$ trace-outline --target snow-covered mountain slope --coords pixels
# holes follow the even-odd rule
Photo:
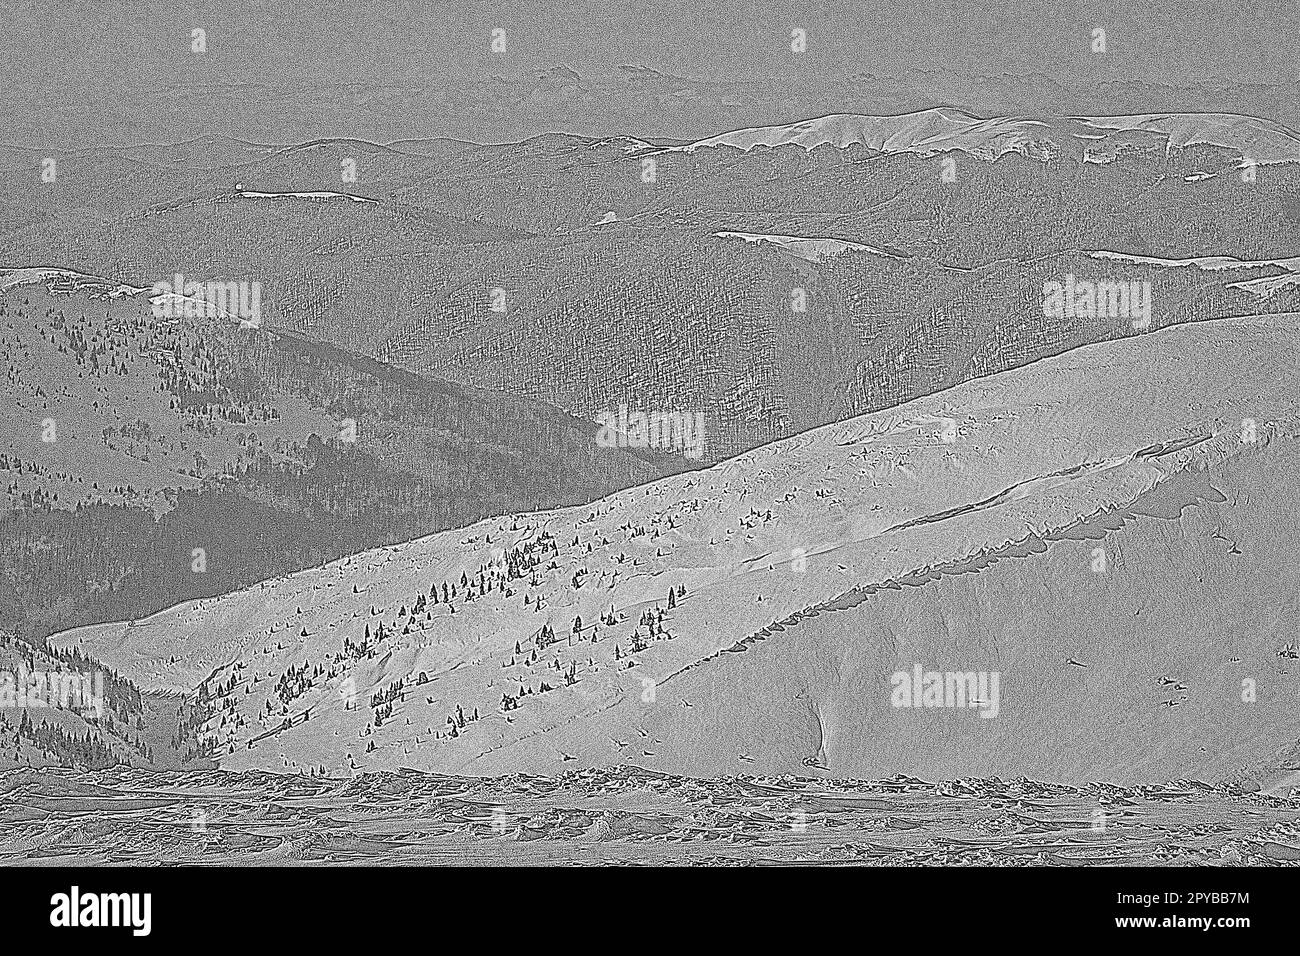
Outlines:
[[[1083,161],[1110,162],[1122,149],[1181,148],[1198,144],[1218,145],[1236,151],[1245,159],[1260,164],[1300,161],[1300,137],[1279,124],[1253,117],[1218,113],[1158,114],[1106,117],[1041,117],[1011,116],[982,119],[950,107],[893,116],[834,114],[793,123],[731,131],[673,149],[689,152],[705,147],[727,146],[748,151],[760,146],[775,147],[794,144],[808,150],[825,145],[841,148],[858,145],[882,152],[909,152],[927,155],[958,150],[990,161],[1011,152],[1041,159],[1063,155]]]
[[[715,682],[733,654],[778,647],[811,616],[872,602],[872,597],[1045,551],[1050,540],[1087,538],[1128,509],[1169,509],[1155,494],[1180,479],[1249,455],[1276,439],[1300,417],[1297,314],[1201,322],[1087,347],[875,413],[814,430],[696,472],[620,492],[591,506],[501,518],[350,558],[218,598],[181,605],[140,621],[82,628],[51,639],[102,658],[146,690],[202,688],[213,715],[201,732],[224,767],[286,770],[413,767],[471,773],[535,771],[626,762],[724,772],[751,754],[769,754],[768,765],[835,754],[827,768],[862,764],[830,744],[808,747],[805,732],[771,716],[785,712],[775,702]],[[727,718],[726,734],[687,742],[681,735],[709,715]],[[804,715],[824,738],[832,722],[823,704],[815,716]],[[889,700],[889,674],[863,685]],[[860,740],[865,728],[839,726],[837,739]],[[899,635],[862,633],[862,642],[899,641]]]

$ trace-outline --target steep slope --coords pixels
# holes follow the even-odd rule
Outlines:
[[[862,712],[890,699],[887,679],[857,711],[847,703],[868,688],[852,682],[827,691],[825,674],[778,680],[760,669],[746,674],[739,694],[727,689],[734,655],[757,656],[795,630],[799,648],[818,639],[804,621],[860,607],[890,620],[879,594],[913,585],[931,590],[945,575],[1030,560],[1057,540],[1088,539],[1133,515],[1172,514],[1223,495],[1196,473],[1234,463],[1251,488],[1251,457],[1295,438],[1300,371],[1284,357],[1300,342],[1291,315],[1204,322],[1088,347],[876,413],[808,432],[701,471],[618,493],[594,506],[489,520],[131,622],[78,629],[53,640],[103,659],[147,689],[199,690],[212,715],[200,737],[226,767],[339,771],[407,766],[479,774],[628,762],[722,773],[763,755],[768,770],[812,765],[856,771],[898,759],[896,750],[867,748],[878,732]],[[1006,631],[1021,646],[995,651],[989,635],[972,657],[940,661],[943,639],[918,633],[914,650],[889,652],[890,638],[849,629],[819,638],[832,651],[807,655],[807,668],[872,650],[860,680],[894,660],[988,672],[1000,658],[1023,668],[1016,692],[1037,700],[1031,665],[1059,652],[1068,639]],[[1003,727],[968,710],[949,715],[992,737],[1003,765],[1036,765]],[[1154,708],[1152,644],[1127,691]],[[895,718],[891,731],[916,754],[932,722]],[[1242,763],[1283,717],[1261,706],[1255,734],[1232,757]],[[1170,574],[1188,589],[1168,605],[1195,614],[1193,563]],[[1132,614],[1121,587],[1086,598],[1112,614]],[[1104,650],[1080,633],[1068,642],[1071,656],[1093,665]],[[1169,660],[1169,678],[1187,682],[1195,656]],[[1000,617],[1014,616],[1026,594],[1000,592]],[[1011,722],[1051,711],[1050,700],[1013,710]],[[1112,761],[1103,768],[1119,777],[1151,766]],[[1166,621],[1150,640],[1177,641],[1183,636]],[[1076,571],[1080,590],[1110,579]],[[971,612],[965,595],[945,613]],[[1074,773],[1103,767],[1082,757]],[[1117,720],[1139,705],[1116,704]]]

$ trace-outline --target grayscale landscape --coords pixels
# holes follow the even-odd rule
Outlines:
[[[866,4],[747,16],[679,3],[683,51],[662,48],[641,15],[605,44],[557,39],[539,11],[399,33],[401,45],[457,42],[474,52],[398,70],[379,48],[403,10],[382,6],[318,47],[320,23],[272,13],[306,51],[280,93],[264,91],[255,18],[185,12],[131,40],[102,24],[148,66],[130,82],[89,66],[76,107],[16,89],[0,96],[13,121],[0,144],[0,863],[29,865],[858,864],[896,866],[1277,866],[1300,861],[1300,247],[1300,152],[1295,9],[1264,10],[1273,53],[1240,43],[1197,4],[1160,39],[1144,17],[996,26],[983,59],[957,49],[962,21],[928,6],[930,58],[904,56],[903,23]],[[853,62],[844,37],[849,23],[881,23],[887,55]],[[0,41],[0,54],[53,48],[44,27],[23,22]],[[153,128],[114,116],[156,98]],[[732,38],[704,51],[688,22]],[[278,94],[315,109],[267,106]]]

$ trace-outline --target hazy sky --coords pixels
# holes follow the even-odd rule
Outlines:
[[[778,4],[740,0],[456,3],[372,2],[309,4],[222,0],[202,4],[73,2],[4,4],[0,9],[0,135],[9,143],[56,145],[181,140],[212,131],[255,141],[288,142],[335,134],[377,139],[445,135],[481,141],[515,139],[545,131],[697,138],[730,126],[785,121],[832,111],[891,112],[948,102],[982,112],[1045,108],[1109,112],[1185,109],[1215,93],[1232,108],[1289,122],[1296,109],[1300,30],[1297,0],[1232,3],[1195,1],[1081,4],[1032,0],[997,3],[912,0]],[[1107,53],[1095,55],[1090,48],[1093,27],[1107,30]],[[790,30],[807,29],[808,51],[791,52]],[[190,52],[193,28],[207,33],[207,53]],[[490,50],[493,27],[506,30],[506,53]]]

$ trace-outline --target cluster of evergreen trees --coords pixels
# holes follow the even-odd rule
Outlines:
[[[57,761],[59,765],[97,770],[115,766],[123,762],[121,758],[104,739],[88,728],[83,736],[65,731],[61,726],[43,719],[37,725],[33,722],[28,711],[24,710],[15,731],[14,744],[25,741],[46,756]],[[141,743],[139,751],[144,760],[153,762],[153,749],[146,743]],[[15,745],[15,761],[19,751]],[[6,729],[13,727],[6,722]]]

